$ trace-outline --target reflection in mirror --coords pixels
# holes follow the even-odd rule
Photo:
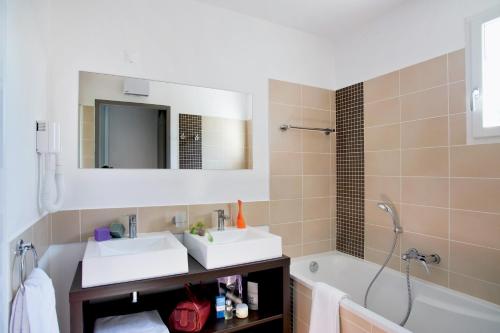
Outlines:
[[[86,72],[79,72],[79,168],[161,169],[252,169],[252,102],[251,95],[237,92],[191,86],[165,82]]]

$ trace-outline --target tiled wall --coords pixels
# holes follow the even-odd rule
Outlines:
[[[340,251],[360,258],[364,258],[364,146],[363,133],[364,129],[363,94],[363,82],[336,91],[335,95],[336,111],[336,167],[337,209],[336,216],[337,228],[336,248]]]
[[[385,196],[394,202],[398,210],[404,231],[390,266],[396,269],[404,269],[399,260],[400,254],[409,248],[414,247],[426,253],[439,253],[443,262],[432,268],[429,276],[419,264],[411,264],[412,275],[500,304],[500,144],[476,145],[466,145],[464,62],[464,50],[460,50],[376,78],[365,82],[365,160],[366,174],[365,197],[366,225],[365,258],[378,263],[382,262],[391,244],[393,235],[390,217],[375,207],[377,202]]]
[[[80,144],[79,151],[80,159],[79,163],[81,168],[95,168],[95,107],[91,106],[81,105],[78,107],[80,108],[79,117],[80,117],[79,124],[80,137],[79,144]]]
[[[269,129],[270,151],[270,214],[271,231],[282,236],[285,255],[296,256],[326,251],[334,248],[335,230],[335,169],[336,165],[335,146],[335,135],[328,136],[321,132],[290,130],[283,132],[278,128],[283,124],[313,127],[335,127],[334,93],[328,90],[274,80],[269,80]]]
[[[294,333],[309,333],[310,313],[312,302],[312,290],[296,281],[294,281],[294,291],[293,289],[294,297]],[[367,319],[363,318],[351,311],[341,305],[340,310],[340,333],[383,333],[388,332]]]
[[[179,165],[180,169],[202,169],[202,143],[203,139],[202,134],[202,117],[198,115],[183,114],[179,114]]]

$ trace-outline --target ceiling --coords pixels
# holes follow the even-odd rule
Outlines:
[[[341,36],[343,32],[353,29],[367,21],[372,20],[387,11],[403,3],[412,0],[198,0],[198,1],[232,10],[247,15],[263,19],[274,23],[293,28],[334,40]]]

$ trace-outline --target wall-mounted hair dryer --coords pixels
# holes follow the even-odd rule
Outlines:
[[[59,154],[61,152],[60,127],[58,123],[45,121],[36,121],[36,149],[38,156],[38,204],[40,213],[49,213],[57,211],[61,208],[63,200],[63,183],[62,166]]]

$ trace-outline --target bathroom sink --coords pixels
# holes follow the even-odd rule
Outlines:
[[[206,268],[209,269],[229,266],[233,265],[274,258],[282,256],[281,237],[275,235],[260,229],[251,227],[244,228],[246,229],[228,228],[224,231],[208,230],[214,240],[210,241],[208,234],[204,236],[194,235],[186,231],[184,237],[184,243],[190,255]]]
[[[82,264],[82,288],[151,278],[184,273],[188,273],[187,250],[170,232],[158,232],[154,233],[138,234],[137,238],[132,239],[126,238],[97,242],[92,238],[88,240]]]

